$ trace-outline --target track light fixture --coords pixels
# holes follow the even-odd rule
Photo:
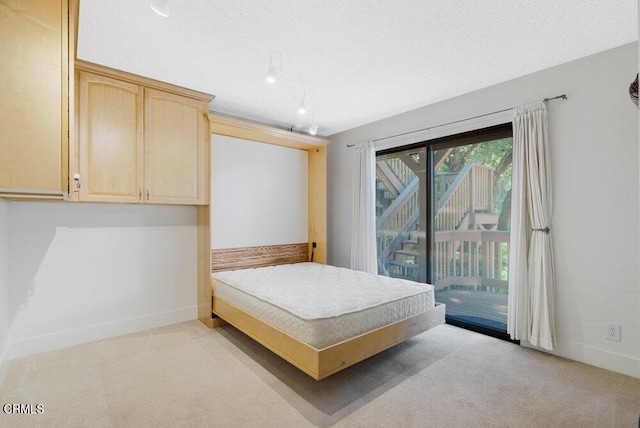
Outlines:
[[[283,53],[280,53],[280,59],[279,70],[277,67],[277,55],[275,61],[273,52],[269,57],[267,72],[265,78],[265,82],[270,85],[274,85],[278,83],[279,91],[286,90],[292,86],[299,88],[298,90],[303,89],[299,83],[290,76],[283,72]],[[300,119],[298,124],[290,128],[295,129],[299,132],[307,133],[310,135],[316,135],[318,128],[315,119],[315,106],[312,98],[307,99],[306,91],[303,92],[302,98],[298,106],[297,112],[299,116],[305,116],[304,120]]]
[[[276,71],[275,67],[273,63],[273,56],[271,55],[269,59],[269,64],[268,71],[267,75],[265,79],[267,83],[271,84],[275,84],[277,80],[276,79]]]
[[[298,114],[300,115],[304,115],[307,113],[307,109],[305,101],[306,101],[306,93],[303,93],[303,96],[298,109]]]
[[[158,14],[164,17],[168,17],[169,15],[170,9],[170,5],[169,0],[151,0],[150,5],[151,9],[157,13]]]

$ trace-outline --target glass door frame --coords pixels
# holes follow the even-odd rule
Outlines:
[[[389,149],[377,151],[376,156],[392,155],[397,153],[415,151],[420,153],[419,162],[419,173],[424,174],[424,178],[419,176],[419,184],[425,183],[424,189],[419,187],[419,198],[420,212],[426,214],[419,217],[419,232],[425,232],[420,234],[419,242],[420,262],[420,268],[418,276],[419,282],[434,283],[434,271],[435,255],[433,249],[433,243],[435,238],[434,211],[435,151],[490,141],[513,136],[511,122],[503,124],[410,144]],[[507,332],[469,323],[446,315],[445,320],[449,324],[515,343],[520,343],[510,339]]]

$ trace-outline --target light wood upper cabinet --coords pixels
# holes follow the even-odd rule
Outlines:
[[[204,180],[203,168],[204,150],[204,118],[203,111],[206,111],[206,103],[178,95],[152,89],[145,89],[145,184],[147,192],[145,202],[158,203],[198,204],[203,200]]]
[[[78,108],[79,122],[78,148],[80,180],[79,196],[81,201],[108,202],[124,202],[134,203],[142,200],[143,188],[143,88],[138,85],[86,72],[79,72],[79,104]]]
[[[67,191],[68,175],[68,107],[69,71],[68,4],[66,0],[0,0],[0,193],[56,194],[61,198],[63,192]]]
[[[200,205],[208,204],[209,156],[209,143],[210,139],[206,117],[208,110],[208,100],[204,96],[199,98],[183,95],[172,91],[173,86],[109,69],[110,74],[102,73],[102,67],[81,63],[77,75],[77,98],[78,136],[76,160],[79,177],[75,190],[79,201]],[[93,73],[93,67],[100,71]]]

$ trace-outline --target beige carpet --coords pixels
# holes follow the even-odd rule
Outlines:
[[[205,427],[330,427],[637,427],[640,410],[640,380],[563,359],[453,327],[443,325],[320,382],[315,381],[231,327],[210,331],[195,321],[37,355],[12,361],[0,389],[0,403],[43,404],[43,413],[30,415],[6,415],[0,411],[0,426],[95,427],[105,426],[156,427],[200,426]]]

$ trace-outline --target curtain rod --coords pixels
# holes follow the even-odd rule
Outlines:
[[[514,109],[515,107],[504,109],[468,118],[458,120],[446,123],[407,132],[389,136],[379,138],[372,141],[377,142],[392,138],[398,137],[402,136],[445,126],[479,118],[499,113],[502,113]],[[556,96],[542,99],[543,102],[547,102],[553,100],[560,99],[567,100],[568,98],[566,94]],[[354,147],[356,144],[347,144],[346,147]]]

